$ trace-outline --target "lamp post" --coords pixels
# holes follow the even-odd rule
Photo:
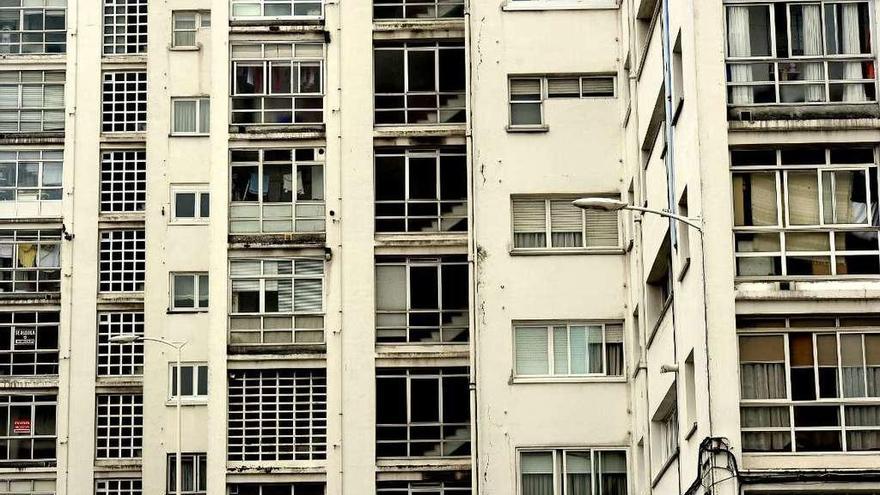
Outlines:
[[[182,385],[180,380],[181,376],[181,354],[182,348],[186,345],[186,341],[175,342],[162,338],[158,338],[127,334],[117,334],[109,338],[109,342],[117,344],[127,344],[146,341],[157,342],[170,347],[176,350],[176,362],[175,375],[177,383],[177,390],[175,395],[176,415],[176,441],[175,464],[175,494],[180,495],[182,491],[182,462],[181,439],[181,395]]]

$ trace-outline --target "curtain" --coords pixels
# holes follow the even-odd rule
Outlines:
[[[870,397],[880,397],[880,367],[872,366],[868,366],[866,369],[867,373],[866,375],[867,381],[867,395]]]
[[[820,5],[816,4],[801,6],[803,15],[803,45],[804,55],[809,56],[821,56],[823,53],[822,26]],[[810,81],[824,81],[823,69],[823,65],[820,61],[819,63],[804,63],[804,79]],[[821,85],[810,85],[805,87],[805,102],[820,102],[824,100],[824,87]]]
[[[741,409],[741,423],[744,428],[781,428],[790,426],[789,407],[749,407]],[[745,451],[782,451],[789,450],[792,436],[786,431],[749,431],[743,433],[743,447]]]
[[[728,11],[728,38],[730,57],[747,57],[751,55],[749,17],[749,11],[747,6],[729,6]],[[751,65],[730,64],[731,82],[740,83],[752,81]],[[737,86],[732,89],[732,104],[749,104],[754,102],[754,95],[751,87],[745,86]]]
[[[523,491],[523,495],[554,495],[553,478],[553,474],[523,474],[522,479]]]
[[[741,366],[741,390],[743,399],[769,399],[786,398],[785,363],[743,363]]]
[[[210,128],[210,100],[206,98],[199,100],[199,124],[198,131],[201,133],[208,133]]]
[[[174,101],[174,121],[173,126],[174,132],[183,133],[194,133],[197,131],[196,122],[196,101]]]
[[[843,397],[865,397],[865,379],[864,368],[860,366],[842,366]]]
[[[585,473],[575,473],[567,474],[566,481],[567,495],[591,495],[591,476],[589,472]]]
[[[845,417],[847,429],[847,445],[849,450],[875,450],[880,449],[880,431],[872,430],[853,430],[852,427],[871,427],[880,426],[880,407],[876,406],[845,407]]]
[[[606,343],[607,373],[608,376],[623,376],[623,343],[612,343],[610,344]]]
[[[603,371],[603,354],[602,346],[603,338],[603,327],[599,326],[589,326],[588,345],[588,355],[589,368],[588,372],[592,374],[601,374]]]
[[[841,42],[842,52],[846,54],[856,54],[861,53],[860,38],[859,5],[855,3],[840,4],[841,11]],[[862,102],[867,100],[864,85],[860,84],[846,84],[844,87],[843,102]],[[863,79],[861,62],[845,62],[844,67],[844,79],[849,80]]]
[[[518,248],[542,248],[546,247],[545,233],[514,233],[514,245]]]

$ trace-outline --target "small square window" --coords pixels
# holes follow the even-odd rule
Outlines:
[[[210,99],[206,97],[200,97],[196,98],[176,98],[172,99],[172,135],[208,135],[210,128]]]
[[[172,365],[170,369],[170,374],[169,399],[177,399],[179,389],[181,400],[198,401],[206,401],[208,393],[208,365],[205,363],[185,363],[180,365],[179,372],[176,366]]]
[[[175,188],[172,192],[172,216],[171,221],[174,223],[207,223],[210,211],[210,193],[206,190],[199,190],[195,188]]]
[[[176,273],[172,274],[171,283],[171,309],[188,311],[197,310],[202,310],[208,308],[209,298],[209,278],[207,273],[200,272],[198,273]]]
[[[205,28],[210,27],[210,11],[174,11],[172,14],[172,47],[177,48],[196,48],[200,46],[197,40],[198,29]]]

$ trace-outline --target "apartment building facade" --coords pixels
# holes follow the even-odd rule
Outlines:
[[[880,365],[878,175],[880,116],[876,86],[876,7],[871,0],[95,0],[0,0],[0,495],[128,495],[178,493],[219,495],[430,494],[593,495],[876,491],[880,464],[880,390],[873,373]],[[626,209],[581,209],[570,203],[582,197],[601,198]]]

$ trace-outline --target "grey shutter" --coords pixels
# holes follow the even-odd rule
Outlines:
[[[614,78],[609,76],[610,77],[586,77],[582,78],[582,97],[609,97],[614,96]]]
[[[618,220],[618,214],[614,211],[607,212],[603,211],[586,210],[586,247],[615,247],[619,246]]]

